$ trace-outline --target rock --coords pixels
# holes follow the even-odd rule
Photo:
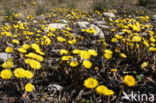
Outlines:
[[[68,21],[64,19],[59,20],[63,23],[68,23]]]
[[[156,15],[153,15],[152,18],[152,20],[156,21]]]
[[[91,24],[90,27],[95,29],[96,30],[96,34],[95,32],[94,36],[99,36],[100,38],[104,38],[104,34],[101,29],[97,26],[93,24]]]
[[[114,13],[108,12],[104,12],[103,15],[111,18],[115,18],[116,17]]]
[[[1,52],[0,55],[0,59],[4,60],[5,61],[9,58],[11,58],[11,54],[9,54]]]
[[[105,23],[107,22],[100,20],[102,21],[95,21],[94,24],[99,25],[107,24]]]
[[[84,28],[88,26],[89,24],[89,22],[85,21],[79,21],[81,22],[76,22],[75,24],[82,28]]]
[[[109,29],[111,27],[104,25],[98,25],[99,27],[105,29]]]
[[[47,31],[51,28],[58,29],[62,29],[66,27],[67,25],[68,24],[60,23],[51,23],[53,24],[49,24],[48,28],[45,30]]]
[[[57,84],[51,84],[49,85],[48,86],[48,91],[50,92],[54,92],[55,94],[58,90],[59,91],[63,90],[63,87]]]

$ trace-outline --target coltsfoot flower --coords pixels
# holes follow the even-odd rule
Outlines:
[[[13,47],[7,47],[5,50],[6,53],[10,53],[13,52]]]
[[[93,63],[88,60],[84,60],[83,62],[83,66],[88,69],[90,69],[92,65],[92,64]]]
[[[76,61],[71,61],[70,64],[71,67],[75,67],[78,66],[79,63]]]
[[[91,88],[89,89],[97,87],[98,83],[99,84],[97,80],[96,79],[91,77],[92,78],[89,78],[84,81],[84,86],[87,88]]]
[[[126,85],[132,87],[130,86],[134,86],[138,83],[137,82],[134,77],[130,75],[126,75],[126,77],[125,75],[123,81]]]
[[[11,71],[12,70],[5,69],[0,72],[0,77],[3,79],[10,79],[13,75]]]
[[[30,92],[32,92],[35,88],[35,86],[33,84],[29,83],[28,82],[25,86],[25,91]]]

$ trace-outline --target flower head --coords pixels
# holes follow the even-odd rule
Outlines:
[[[147,67],[149,63],[147,62],[143,62],[141,65],[141,69],[146,68]]]
[[[141,37],[139,36],[133,36],[132,39],[133,42],[140,42],[141,41]]]
[[[76,61],[71,61],[70,64],[71,67],[75,67],[78,66],[78,62]]]
[[[90,69],[92,65],[92,64],[93,63],[88,60],[84,60],[83,62],[83,66],[88,69]]]
[[[30,92],[32,92],[35,88],[33,84],[29,83],[28,82],[25,86],[25,91]]]
[[[3,79],[9,79],[13,76],[11,70],[5,69],[0,72],[0,77]]]
[[[57,41],[62,42],[66,41],[66,39],[62,37],[57,37]]]
[[[83,59],[90,59],[91,56],[89,52],[84,50],[80,51],[80,57]]]
[[[6,53],[9,53],[13,52],[13,48],[11,47],[7,47],[5,50]]]
[[[128,86],[134,86],[138,83],[137,82],[134,77],[130,75],[125,75],[127,76],[124,76],[123,82]]]
[[[32,78],[34,75],[31,71],[27,70],[25,70],[25,77],[28,78]]]
[[[15,77],[20,78],[24,78],[25,76],[25,70],[22,68],[16,68],[14,71],[14,73]]]
[[[89,52],[89,54],[93,56],[97,56],[98,54],[95,50],[91,49],[87,51]]]
[[[106,89],[109,89],[107,87],[103,85],[100,85],[96,87],[96,92],[99,94],[103,94]]]
[[[66,54],[70,53],[69,52],[68,50],[62,49],[61,48],[60,53],[61,55]]]
[[[61,60],[62,59],[64,61],[69,61],[67,60],[74,58],[71,56],[62,56]]]
[[[99,84],[97,80],[94,78],[89,78],[84,81],[84,86],[87,88],[94,88]]]
[[[18,51],[21,53],[27,53],[27,50],[23,48],[18,48]]]
[[[13,67],[14,66],[14,62],[13,64],[12,60],[8,60],[2,64],[3,69],[4,68],[8,68],[8,69]]]

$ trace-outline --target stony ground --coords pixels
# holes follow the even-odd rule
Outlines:
[[[156,21],[156,15],[147,15],[145,11],[138,11],[133,15],[119,15],[118,11],[114,10],[109,10],[102,12],[97,11],[88,13],[75,9],[56,9],[52,9],[49,13],[35,17],[30,15],[26,17],[21,14],[15,14],[3,17],[0,27],[0,72],[0,101],[3,103],[89,103],[128,102],[133,102],[126,100],[122,100],[123,92],[129,93],[133,92],[138,93],[151,93],[155,94],[156,90],[155,85],[156,87],[156,60],[155,56],[156,48],[155,41],[156,43],[156,29],[155,25]],[[27,87],[28,82],[34,86]]]

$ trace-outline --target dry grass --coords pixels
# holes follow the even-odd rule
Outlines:
[[[12,14],[17,12],[20,13],[24,14],[25,16],[30,15],[41,15],[47,13],[50,9],[55,8],[63,8],[78,9],[86,11],[98,10],[111,9],[117,9],[119,11],[134,11],[131,9],[136,8],[138,8],[138,2],[139,0],[104,0],[0,0],[0,15],[3,15],[8,16]],[[152,5],[149,6],[152,7],[152,11],[154,6]]]

